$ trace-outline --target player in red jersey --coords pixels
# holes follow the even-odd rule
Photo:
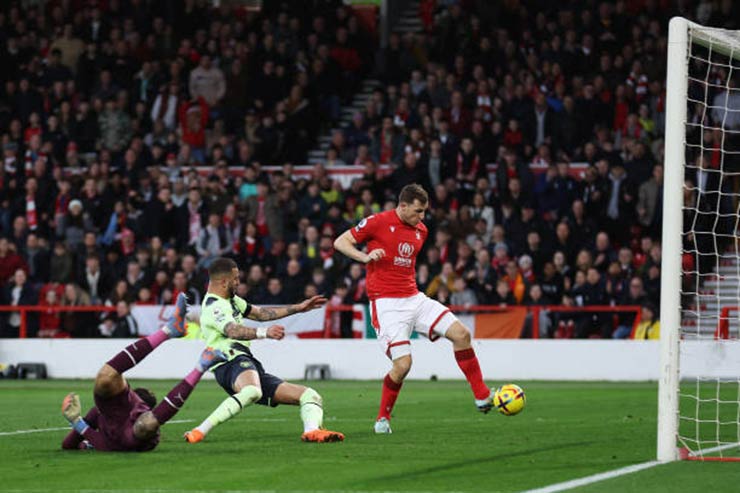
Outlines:
[[[470,332],[447,307],[418,291],[415,276],[416,257],[428,235],[428,231],[422,220],[428,205],[428,194],[419,184],[410,184],[401,189],[398,206],[394,209],[370,216],[338,237],[334,244],[336,249],[355,261],[367,264],[367,289],[371,304],[372,324],[387,356],[392,360],[392,368],[384,379],[379,413],[375,425],[375,433],[391,433],[390,416],[403,382],[411,367],[410,338],[412,331],[420,332],[432,341],[444,336],[452,342],[456,361],[470,384],[478,409],[485,413],[491,410],[493,393],[484,383],[478,360],[472,347]],[[366,243],[368,253],[359,250],[356,245]]]

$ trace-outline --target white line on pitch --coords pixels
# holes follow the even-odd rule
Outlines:
[[[6,436],[26,434],[47,432],[67,430],[72,429],[68,426],[66,427],[60,427],[48,428],[25,430],[20,430],[4,432],[0,432],[0,436]],[[173,420],[165,424],[172,424],[192,422],[196,420],[190,419],[183,420]]]
[[[71,428],[67,427],[56,427],[54,428],[48,428],[0,432],[0,436],[6,436],[28,434],[67,430]],[[374,421],[363,418],[347,418],[325,417],[324,422],[368,422],[372,423]],[[284,422],[293,421],[293,418],[247,418],[248,421],[255,422]],[[431,419],[420,418],[415,420],[416,421],[453,422],[470,422],[470,419],[459,419],[453,418],[443,419]],[[194,422],[194,419],[186,419],[182,420],[172,420],[166,424],[173,424]],[[483,421],[485,418],[478,418],[477,421]]]
[[[563,491],[609,479],[629,474],[650,468],[662,464],[658,461],[650,461],[626,467],[592,475],[577,479],[559,483],[544,487],[525,491],[521,493],[553,493]]]
[[[25,434],[46,432],[55,431],[67,430],[72,429],[68,426],[66,427],[46,428],[42,429],[22,430],[13,431],[7,432],[0,432],[0,436],[5,436]]]
[[[729,443],[727,444],[721,445],[713,447],[706,449],[700,449],[696,451],[690,453],[689,455],[693,457],[701,457],[701,456],[721,451],[733,448],[740,446],[740,443]]]

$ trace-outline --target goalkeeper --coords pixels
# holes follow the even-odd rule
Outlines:
[[[221,257],[214,260],[209,267],[209,287],[203,301],[200,322],[201,331],[208,345],[223,351],[229,361],[216,363],[212,368],[218,382],[229,395],[200,425],[184,435],[189,444],[200,442],[216,426],[230,419],[252,404],[275,406],[279,404],[298,405],[304,429],[301,439],[307,442],[334,442],[344,440],[344,434],[322,429],[323,413],[321,396],[313,389],[287,382],[264,371],[261,363],[251,353],[248,341],[265,338],[280,340],[284,337],[284,328],[276,324],[266,328],[255,328],[242,325],[243,318],[260,321],[269,321],[318,308],[326,303],[326,298],[315,296],[299,304],[281,308],[268,308],[252,305],[234,294],[239,282],[239,269],[233,260]]]
[[[159,345],[169,339],[185,335],[186,298],[183,293],[177,299],[175,312],[164,327],[153,334],[130,345],[107,362],[100,370],[95,381],[94,392],[95,406],[82,418],[80,397],[73,393],[68,394],[63,401],[62,413],[74,429],[62,441],[62,448],[70,450],[89,449],[104,451],[148,451],[154,449],[159,442],[159,428],[178,412],[205,371],[213,365],[224,360],[226,356],[221,352],[208,347],[203,351],[195,368],[169,392],[162,402],[156,405],[156,398],[149,390],[141,388],[131,390],[122,374],[140,362]]]

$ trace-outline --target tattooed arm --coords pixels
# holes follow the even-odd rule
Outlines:
[[[315,296],[298,304],[292,305],[285,307],[261,307],[252,305],[247,317],[252,320],[259,321],[268,321],[286,317],[296,313],[309,311],[323,306],[328,300],[321,296]]]
[[[273,325],[265,329],[263,334],[260,334],[260,329],[241,325],[231,321],[224,329],[224,333],[228,338],[238,340],[250,340],[266,338],[281,340],[284,336],[284,327],[277,325]]]

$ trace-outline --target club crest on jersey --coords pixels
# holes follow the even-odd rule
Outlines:
[[[414,246],[406,242],[398,244],[398,256],[394,257],[394,265],[398,266],[407,267],[412,267],[412,259],[410,258],[413,254],[415,249]]]
[[[416,238],[417,240],[421,240],[421,235],[419,231],[417,229],[416,234]]]

